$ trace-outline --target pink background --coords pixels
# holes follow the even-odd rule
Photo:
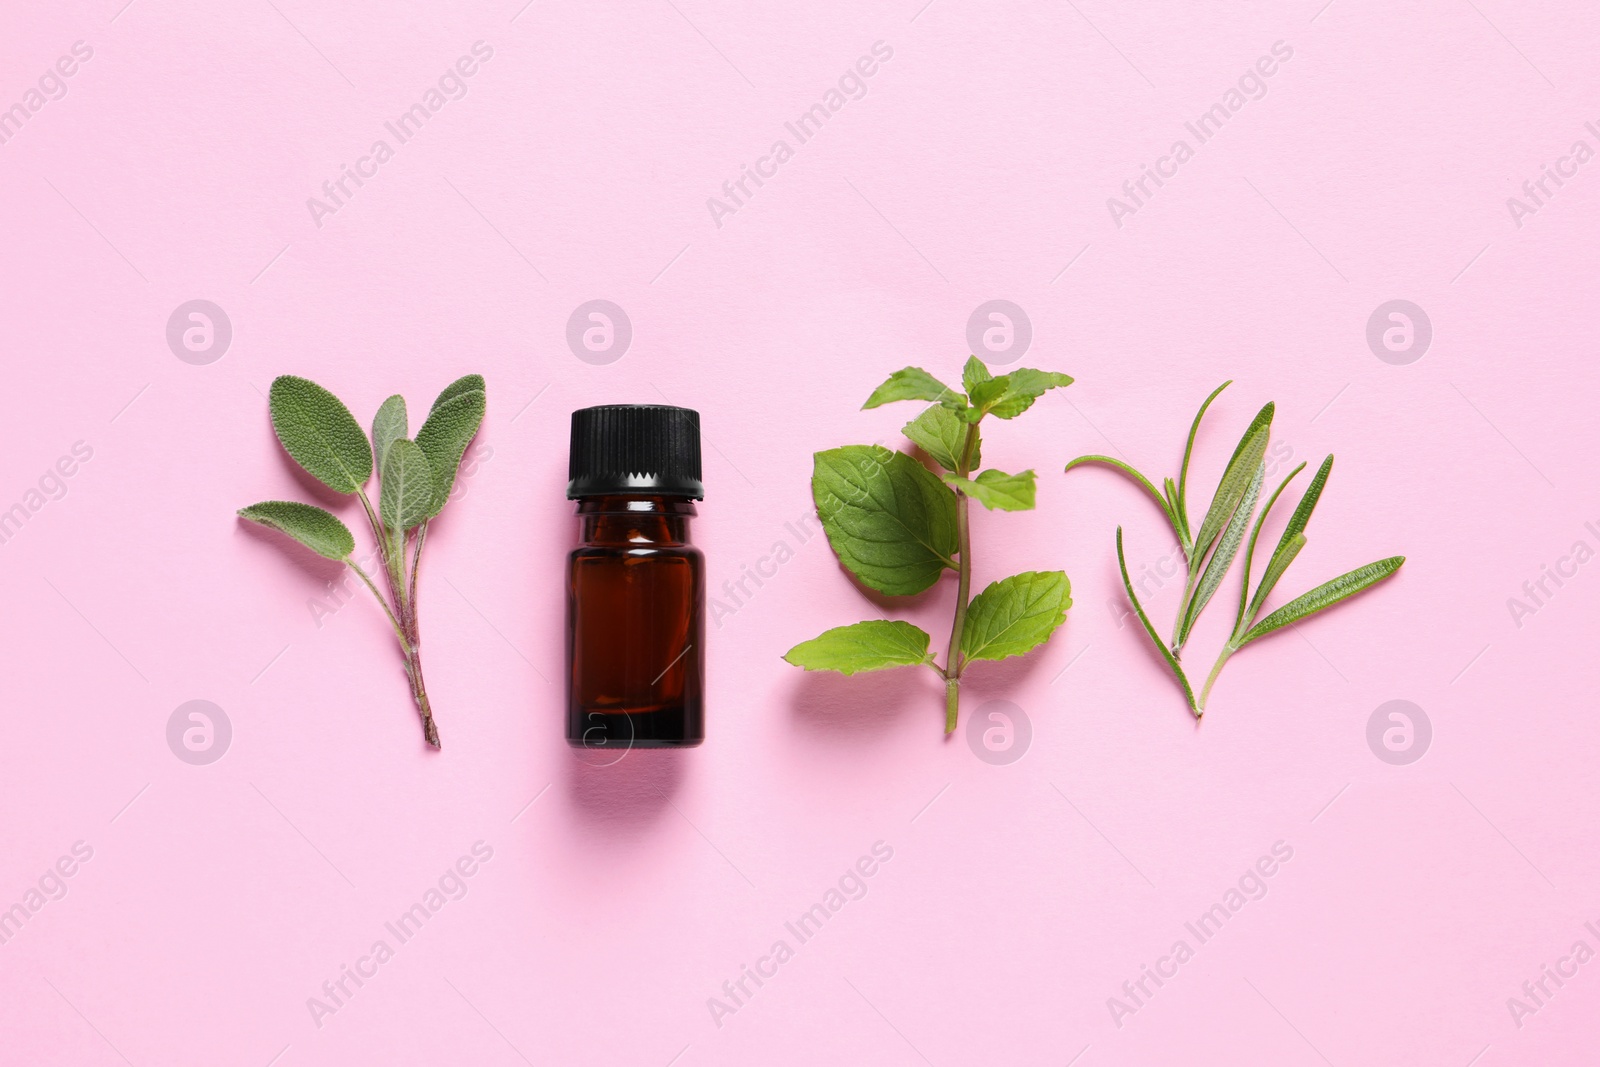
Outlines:
[[[76,841],[93,854],[0,950],[0,1059],[9,1064],[676,1063],[1573,1064],[1594,1062],[1600,963],[1590,961],[1519,1025],[1506,1001],[1600,927],[1594,648],[1600,564],[1589,563],[1518,627],[1506,602],[1600,523],[1593,481],[1598,177],[1591,161],[1518,226],[1505,202],[1600,120],[1600,17],[1590,5],[1469,0],[1224,5],[922,2],[791,5],[781,12],[706,0],[576,5],[104,1],[8,6],[0,21],[0,108],[18,102],[81,39],[94,54],[0,149],[7,387],[0,395],[0,509],[22,502],[77,441],[93,452],[0,550],[0,647],[7,667],[0,766],[0,909],[22,901]],[[938,685],[929,674],[807,678],[778,659],[796,641],[873,612],[817,537],[711,634],[708,744],[686,755],[583,764],[561,742],[561,562],[576,528],[563,495],[568,411],[595,402],[672,400],[703,412],[708,492],[696,530],[715,590],[761,560],[807,510],[811,450],[897,436],[914,407],[855,410],[886,373],[911,361],[954,379],[974,307],[995,297],[1017,302],[1034,326],[1024,364],[1070,372],[1078,383],[987,435],[991,464],[1041,472],[1037,512],[975,514],[976,580],[1060,566],[1075,586],[1068,624],[1034,656],[972,670],[963,715],[1003,697],[1032,722],[1024,758],[997,767],[941,733]],[[1277,400],[1276,440],[1298,460],[1340,459],[1285,594],[1392,552],[1411,560],[1388,586],[1235,657],[1199,730],[1141,636],[1123,624],[1111,537],[1121,522],[1137,567],[1171,546],[1154,508],[1109,472],[1059,472],[1073,454],[1115,450],[1152,474],[1172,473],[1194,405],[1231,376],[1200,445],[1203,493],[1255,407]],[[428,673],[445,749],[424,752],[389,633],[366,595],[320,621],[309,608],[335,570],[232,517],[243,503],[310,493],[271,437],[263,393],[276,373],[311,375],[367,419],[397,389],[419,411],[447,381],[472,370],[490,381],[479,465],[430,538],[422,585]],[[1293,50],[1266,87],[1119,228],[1106,204],[1280,40]],[[720,227],[706,205],[879,40],[894,51],[855,98]],[[480,39],[494,55],[338,212],[315,223],[306,205]],[[1294,851],[1254,899],[1120,1027],[1107,1005],[1279,841]],[[320,1028],[307,1005],[480,840],[494,856]],[[1424,307],[1435,335],[1421,360],[1392,366],[1367,347],[1367,317],[1393,298]],[[580,361],[565,342],[572,310],[601,297],[627,310],[633,344],[608,366]],[[168,750],[167,719],[192,698],[223,707],[234,734],[220,761],[193,767]],[[220,360],[191,366],[167,347],[167,317],[193,298],[220,304],[234,331]],[[1395,767],[1368,748],[1368,717],[1394,698],[1422,707],[1434,732],[1423,759]],[[894,854],[808,944],[784,930],[880,840]],[[796,953],[720,1027],[706,1003],[783,937]],[[946,635],[950,580],[901,614]],[[1194,642],[1202,677],[1234,590],[1230,580]],[[1170,582],[1151,602],[1165,621],[1178,596]]]

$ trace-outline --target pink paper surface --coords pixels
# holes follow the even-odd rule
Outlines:
[[[955,0],[761,6],[682,0],[609,5],[109,1],[8,6],[0,19],[0,310],[10,382],[0,393],[0,647],[6,667],[0,795],[0,1062],[7,1064],[1274,1064],[1584,1064],[1596,1062],[1600,927],[1596,794],[1600,500],[1594,490],[1600,13],[1576,3],[980,4]],[[856,410],[887,373],[910,362],[955,380],[975,309],[998,298],[1025,312],[1029,350],[979,353],[1077,377],[1019,420],[987,429],[987,462],[1040,473],[1036,512],[974,512],[975,588],[1019,569],[1066,569],[1076,601],[1062,630],[1036,654],[971,670],[959,733],[947,740],[933,675],[805,676],[778,658],[794,643],[877,610],[804,527],[813,449],[900,438],[912,406]],[[563,557],[577,531],[564,492],[568,411],[591,403],[669,401],[701,410],[708,494],[695,529],[721,609],[709,635],[709,740],[696,752],[580,762],[561,740]],[[1410,559],[1394,581],[1235,656],[1200,728],[1127,611],[1112,547],[1120,523],[1137,576],[1165,567],[1172,539],[1150,502],[1108,470],[1060,471],[1078,453],[1111,452],[1156,476],[1174,474],[1194,406],[1231,377],[1200,439],[1192,484],[1203,501],[1249,415],[1275,399],[1275,464],[1339,462],[1280,598],[1395,552]],[[233,517],[240,505],[283,496],[354,509],[299,475],[272,437],[264,392],[277,373],[314,377],[366,420],[396,390],[420,413],[448,380],[484,372],[491,405],[463,491],[433,529],[421,579],[428,676],[445,748],[425,752],[388,629],[365,592],[330,593],[338,568]],[[213,763],[180,760],[168,722],[195,699],[220,707],[232,734]],[[595,299],[623,308],[632,336],[621,356],[569,345],[569,318]],[[1237,592],[1231,578],[1194,638],[1190,669],[1203,678]],[[980,760],[992,700],[1013,704],[1012,763]],[[947,635],[949,578],[918,602],[885,610]],[[1167,625],[1180,583],[1147,579],[1151,611]],[[819,903],[829,918],[804,941],[788,926]],[[428,919],[403,940],[389,927],[419,903]],[[1415,706],[1405,724],[1373,717],[1391,700]],[[1373,314],[1397,299],[1423,310],[1403,321]]]

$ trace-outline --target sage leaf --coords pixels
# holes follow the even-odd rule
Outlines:
[[[415,442],[402,438],[391,443],[381,473],[380,516],[390,531],[403,537],[403,533],[430,517],[438,490],[438,481],[427,456]]]
[[[1194,540],[1190,567],[1195,567],[1219,535],[1236,508],[1266,452],[1275,405],[1269,401],[1251,422],[1224,471],[1209,509]],[[1180,480],[1180,496],[1183,490]]]
[[[1020,573],[994,582],[971,601],[963,627],[960,646],[964,660],[998,660],[1023,654],[1044,643],[1062,622],[1071,603],[1069,580],[1062,571]]]
[[[350,531],[339,518],[319,507],[298,502],[282,501],[266,501],[240,509],[237,514],[245,519],[282,532],[323,557],[334,560],[346,560],[354,550],[354,538]]]
[[[1014,476],[995,469],[983,470],[973,479],[962,479],[953,474],[942,475],[944,483],[976,500],[989,510],[1021,511],[1034,509],[1036,492],[1035,473],[1030,469]]]
[[[869,620],[827,630],[817,637],[793,646],[783,657],[789,663],[807,670],[831,670],[845,675],[911,665],[930,664],[933,658],[929,652],[930,635],[915,625],[901,621]]]
[[[430,464],[438,489],[425,517],[431,518],[442,510],[451,492],[463,454],[480,427],[486,410],[486,387],[482,375],[470,374],[456,380],[439,393],[415,439]]]
[[[409,433],[406,404],[403,396],[396,394],[386,399],[374,415],[371,435],[376,469],[382,474],[389,445],[395,440],[407,437]]]
[[[1198,618],[1219,587],[1243,540],[1245,528],[1249,526],[1265,473],[1264,465],[1258,464],[1253,478],[1223,533],[1214,552],[1210,556],[1195,595],[1191,600],[1186,615],[1186,620],[1180,632],[1177,648],[1181,649]]]
[[[846,446],[814,454],[813,497],[832,549],[843,565],[868,587],[889,595],[912,595],[931,587],[945,568],[955,569],[958,544],[955,497],[935,475],[907,454],[874,445]]]
[[[1127,570],[1123,547],[1122,529],[1119,525],[1116,534],[1116,547],[1119,566],[1127,597],[1148,636],[1181,685],[1192,712],[1199,719],[1201,712],[1192,689],[1179,662],[1155,630],[1137,597]]]
[[[1012,419],[1026,411],[1040,395],[1051,389],[1071,385],[1075,379],[1063,373],[1041,371],[1030,368],[1019,368],[1011,371],[1005,376],[1008,384],[1004,395],[989,408],[990,413],[1001,419]]]
[[[921,448],[945,470],[954,471],[958,469],[967,434],[967,425],[952,409],[939,405],[932,405],[902,429],[906,437]],[[981,465],[981,439],[974,433],[973,447],[968,469]]]
[[[275,379],[270,387],[269,406],[274,429],[285,450],[307,472],[331,489],[348,495],[358,492],[370,478],[373,470],[373,455],[367,437],[346,406],[333,394],[310,380],[290,375],[282,375]]]
[[[1395,556],[1369,564],[1340,576],[1313,589],[1273,612],[1250,629],[1244,636],[1241,645],[1321,611],[1382,581],[1394,574],[1406,560],[1404,556]]]
[[[959,401],[960,395],[947,387],[923,369],[909,366],[895,372],[881,385],[877,388],[863,405],[863,409],[875,408],[886,403],[905,400],[920,400],[935,401],[949,404]]]

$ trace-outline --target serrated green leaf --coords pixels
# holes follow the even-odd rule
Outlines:
[[[921,368],[909,366],[895,372],[881,385],[877,388],[863,405],[863,409],[875,408],[886,403],[905,400],[924,400],[948,403],[959,399],[960,395]]]
[[[1197,565],[1219,535],[1236,508],[1266,452],[1275,405],[1269,401],[1253,419],[1225,468],[1209,509],[1194,540],[1191,566]]]
[[[333,394],[310,380],[290,375],[282,375],[275,379],[270,388],[269,407],[275,432],[286,451],[310,474],[331,489],[346,494],[357,493],[371,477],[373,466],[372,450],[365,434],[346,406]]]
[[[398,535],[429,518],[440,486],[427,456],[415,442],[401,437],[390,444],[381,474],[379,513],[387,528]]]
[[[1187,439],[1177,486],[1177,499],[1176,512],[1180,517],[1185,530],[1189,529],[1186,494],[1186,481],[1194,444],[1203,416],[1216,397],[1231,384],[1231,379],[1223,383],[1212,392],[1201,405],[1192,423]]]
[[[437,490],[426,517],[430,518],[441,511],[451,492],[463,454],[480,427],[486,411],[486,386],[482,375],[469,374],[453,382],[440,393],[415,439],[431,466]]]
[[[970,602],[962,632],[961,647],[964,660],[998,660],[1023,654],[1044,643],[1062,622],[1071,603],[1069,581],[1062,571],[1020,573],[994,582]]]
[[[335,516],[324,509],[303,503],[286,501],[266,501],[240,509],[237,514],[248,520],[282,532],[323,557],[334,560],[344,560],[354,551],[354,539],[348,528]]]
[[[1030,368],[1016,368],[1006,375],[1008,384],[1004,395],[990,407],[990,413],[1001,419],[1013,419],[1030,408],[1036,399],[1050,389],[1071,385],[1075,379],[1063,373],[1041,371]]]
[[[1265,472],[1264,465],[1258,464],[1254,476],[1209,559],[1196,590],[1185,613],[1185,621],[1179,632],[1177,648],[1181,650],[1200,615],[1219,587],[1237,553],[1253,514]]]
[[[889,595],[912,595],[931,587],[945,568],[955,569],[954,556],[958,549],[955,495],[931,472],[907,454],[875,446],[847,446],[814,454],[813,497],[831,546],[843,565],[867,586]]]
[[[958,469],[961,451],[965,447],[968,425],[952,409],[934,404],[905,426],[902,431],[908,439],[920,447],[944,469],[954,471]],[[975,432],[969,468],[975,468],[981,464],[981,439]]]
[[[1129,601],[1148,636],[1181,685],[1191,711],[1198,718],[1201,714],[1194,693],[1180,664],[1152,625],[1137,597],[1127,570],[1123,547],[1122,530],[1119,525],[1116,534],[1116,546],[1120,572]]]
[[[406,405],[403,396],[396,394],[386,399],[375,414],[371,434],[376,470],[382,473],[389,445],[395,440],[407,437],[409,432]]]
[[[901,621],[869,620],[827,630],[817,637],[794,646],[782,657],[789,663],[807,670],[828,670],[847,675],[931,662],[929,634],[914,625]]]
[[[969,391],[968,396],[972,407],[984,412],[988,411],[1005,396],[1010,385],[1009,376],[989,377],[975,384]]]
[[[962,380],[964,389],[968,392],[969,396],[977,385],[983,382],[991,380],[993,376],[984,363],[975,356],[970,356],[963,368]]]
[[[976,500],[990,510],[1020,511],[1033,509],[1035,505],[1035,473],[1030,469],[1014,476],[995,469],[983,470],[973,479],[962,479],[951,473],[941,476],[946,484]]]
[[[1395,556],[1369,564],[1340,576],[1311,590],[1275,611],[1248,630],[1241,641],[1241,646],[1283,627],[1289,625],[1340,602],[1380,582],[1394,574],[1406,560],[1404,556]]]
[[[1257,518],[1252,530],[1245,553],[1238,608],[1232,640],[1236,642],[1253,620],[1254,613],[1247,614],[1247,601],[1249,597],[1254,550],[1261,531],[1273,507],[1288,485],[1306,465],[1302,462],[1287,475],[1269,498]]]

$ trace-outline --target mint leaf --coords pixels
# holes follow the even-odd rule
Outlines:
[[[794,646],[782,657],[791,664],[809,670],[831,670],[845,675],[909,665],[931,663],[933,657],[929,653],[930,635],[912,624],[900,621],[870,620],[827,630],[817,637]]]
[[[1001,398],[989,407],[990,413],[1001,419],[1012,419],[1026,411],[1038,397],[1050,389],[1071,385],[1074,380],[1071,376],[1057,372],[1047,372],[1029,368],[1016,368],[1006,375],[1007,387]]]
[[[403,396],[396,394],[386,399],[375,414],[373,422],[371,436],[376,468],[382,474],[389,445],[394,441],[408,436],[408,424],[406,404]]]
[[[969,389],[969,399],[972,407],[984,412],[988,411],[1004,397],[1010,385],[1010,379],[1006,376],[988,378],[978,382]]]
[[[425,517],[430,518],[441,511],[451,492],[463,454],[480,427],[486,410],[486,387],[482,375],[472,374],[462,377],[449,385],[439,394],[415,440],[431,465],[438,490]]]
[[[993,376],[984,363],[975,356],[970,356],[963,369],[962,380],[964,389],[970,394],[981,383],[991,380]]]
[[[893,373],[884,383],[877,388],[863,405],[863,409],[875,408],[886,403],[905,400],[926,400],[949,404],[959,400],[959,395],[921,368],[907,367]]]
[[[391,443],[381,474],[380,517],[393,534],[400,535],[430,517],[438,489],[438,480],[426,455],[415,442],[402,438]]]
[[[961,640],[962,655],[967,660],[998,660],[1023,654],[1043,643],[1064,620],[1066,610],[1071,606],[1070,583],[1062,571],[1019,573],[993,583],[972,600],[964,623]]]
[[[1396,556],[1369,564],[1340,576],[1311,590],[1275,611],[1251,628],[1243,637],[1241,645],[1321,611],[1382,581],[1396,572],[1405,561],[1404,556]]]
[[[240,509],[237,514],[241,517],[284,533],[323,557],[334,560],[346,560],[354,550],[353,535],[340,519],[324,509],[303,503],[283,501],[266,501]]]
[[[967,432],[967,425],[952,409],[934,404],[902,429],[906,437],[921,448],[945,470],[957,471]],[[969,467],[975,468],[981,464],[981,438],[975,438]]]
[[[875,445],[842,447],[814,454],[813,496],[829,542],[842,564],[869,587],[890,595],[911,595],[931,587],[946,567],[954,569],[958,545],[955,497],[938,478],[909,455]]]
[[[976,500],[992,511],[996,509],[1011,511],[1032,510],[1035,506],[1035,473],[1030,469],[1014,476],[995,469],[989,469],[980,472],[973,480],[963,479],[951,474],[941,476],[945,483]]]
[[[347,408],[334,394],[307,379],[283,374],[274,380],[270,388],[269,405],[273,426],[282,445],[303,469],[331,489],[348,495],[358,492],[371,477],[373,466],[372,451],[366,436]]]

